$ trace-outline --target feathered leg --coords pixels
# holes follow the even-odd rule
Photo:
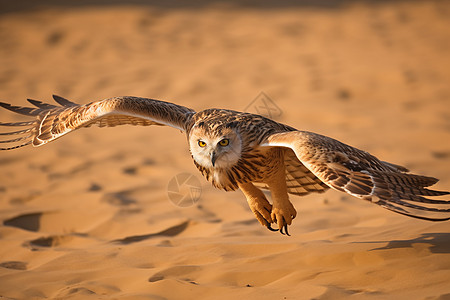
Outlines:
[[[291,225],[292,221],[296,216],[297,212],[292,204],[289,199],[285,177],[285,172],[284,167],[278,169],[276,173],[266,182],[271,192],[273,204],[271,215],[273,221],[277,224],[279,229],[281,233],[289,235],[287,227],[289,225]]]
[[[243,183],[238,185],[246,197],[248,203],[250,208],[255,215],[257,219],[261,224],[267,228],[272,231],[277,231],[271,227],[271,223],[273,223],[271,216],[272,206],[266,198],[262,191],[256,187],[250,182],[248,183]]]

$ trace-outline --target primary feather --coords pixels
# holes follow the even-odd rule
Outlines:
[[[195,164],[201,173],[217,188],[227,190],[241,189],[247,198],[250,207],[261,224],[271,229],[271,224],[276,223],[282,233],[288,233],[287,228],[297,213],[288,198],[288,194],[303,195],[315,192],[321,193],[331,188],[374,203],[392,211],[415,218],[434,221],[449,220],[450,201],[427,198],[450,194],[448,192],[429,189],[438,179],[426,176],[411,174],[408,169],[398,165],[382,161],[370,154],[328,137],[310,132],[299,131],[294,128],[254,114],[221,109],[209,109],[197,112],[186,107],[163,101],[136,97],[117,97],[80,105],[59,96],[52,96],[58,105],[48,104],[37,100],[27,99],[34,107],[22,107],[0,102],[0,106],[17,113],[36,118],[32,121],[0,123],[4,127],[12,127],[16,130],[0,133],[8,138],[0,141],[4,146],[1,150],[10,150],[29,145],[41,146],[75,130],[92,126],[109,127],[128,124],[137,126],[164,125],[176,128],[185,133],[188,139],[190,151]],[[264,195],[255,185],[271,190],[272,204],[267,200]],[[17,130],[18,126],[26,128]]]

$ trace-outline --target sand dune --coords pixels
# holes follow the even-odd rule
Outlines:
[[[219,192],[203,179],[191,161],[184,136],[171,128],[122,127],[107,129],[93,128],[80,130],[46,146],[0,153],[0,299],[231,299],[450,299],[450,222],[434,223],[410,219],[331,190],[325,194],[291,198],[298,212],[288,237],[265,230],[254,218],[241,192]],[[435,188],[450,191],[450,5],[448,1],[323,1],[287,2],[281,5],[274,2],[195,2],[190,5],[175,1],[150,5],[144,2],[64,1],[0,1],[0,100],[24,106],[26,98],[49,100],[54,93],[82,103],[124,94],[164,99],[196,109],[218,107],[255,112],[262,107],[254,99],[263,91],[281,112],[275,119],[301,129],[329,135],[419,173],[442,179]],[[181,173],[193,174],[200,182],[201,196],[192,206],[180,207],[169,200],[171,178]],[[0,121],[17,121],[22,117],[0,109]]]

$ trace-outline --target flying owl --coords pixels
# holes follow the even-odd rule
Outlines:
[[[0,123],[1,126],[21,127],[26,129],[0,134],[4,136],[14,135],[18,138],[0,141],[8,146],[0,150],[16,149],[28,145],[41,146],[77,129],[94,125],[102,127],[128,124],[145,126],[154,125],[166,125],[180,130],[186,134],[191,156],[195,165],[205,178],[217,188],[227,191],[239,189],[244,193],[250,208],[259,222],[270,230],[288,234],[288,228],[297,213],[289,198],[289,194],[302,196],[311,193],[322,193],[331,188],[374,203],[399,214],[430,221],[449,221],[450,200],[437,200],[424,197],[445,195],[450,193],[426,188],[438,182],[436,178],[412,174],[405,167],[382,161],[368,153],[331,138],[311,132],[301,131],[259,115],[223,109],[208,109],[198,112],[176,104],[152,99],[133,97],[117,97],[80,105],[58,96],[52,96],[59,106],[28,99],[36,108],[20,107],[0,102],[0,106],[17,113],[35,117],[35,120],[13,123]],[[271,201],[270,203],[261,189],[270,189]]]

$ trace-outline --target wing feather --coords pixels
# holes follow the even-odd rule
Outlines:
[[[336,140],[314,133],[302,131],[293,131],[272,134],[262,146],[273,146],[286,147],[292,149],[301,163],[326,185],[332,188],[362,199],[370,201],[392,211],[420,219],[436,221],[449,220],[448,213],[450,212],[450,200],[441,200],[431,199],[423,196],[440,196],[449,194],[449,192],[433,190],[426,188],[436,183],[438,179],[431,177],[406,173],[407,169],[401,166],[381,161],[372,155],[366,152],[342,143]],[[431,216],[426,215],[426,212],[442,214],[447,214],[445,217]]]
[[[62,106],[68,107],[73,106],[78,106],[78,104],[71,101],[67,99],[57,95],[52,95],[52,97],[55,101],[56,102]]]
[[[53,105],[49,104],[36,100],[31,99],[27,99],[28,102],[35,106],[39,108],[46,109],[46,110],[53,109],[57,108],[58,106]]]
[[[325,192],[329,187],[318,178],[307,168],[299,161],[295,154],[292,150],[287,150],[289,151],[285,151],[284,162],[285,162],[286,178],[287,187],[289,193],[301,196],[306,195],[312,192],[316,192],[321,193]]]
[[[324,183],[299,161],[295,154],[290,148],[285,151],[284,157],[285,171],[286,175],[285,177],[288,193],[295,195],[302,196],[307,195],[314,192],[319,193],[323,193],[330,188]],[[261,183],[252,183],[260,188],[269,189],[267,185]]]
[[[133,97],[117,97],[94,102],[84,105],[80,105],[58,96],[53,95],[54,100],[62,106],[48,104],[37,100],[27,99],[35,108],[16,106],[6,103],[0,102],[1,107],[23,115],[35,117],[34,121],[10,123],[0,123],[0,126],[28,126],[28,128],[16,131],[0,133],[0,135],[28,135],[7,140],[0,141],[0,143],[10,143],[10,146],[0,150],[10,150],[28,145],[39,146],[52,141],[74,130],[95,125],[102,127],[110,127],[127,124],[139,126],[166,125],[185,131],[187,122],[195,112],[188,108],[171,103],[152,99]],[[19,142],[22,144],[13,144]]]

